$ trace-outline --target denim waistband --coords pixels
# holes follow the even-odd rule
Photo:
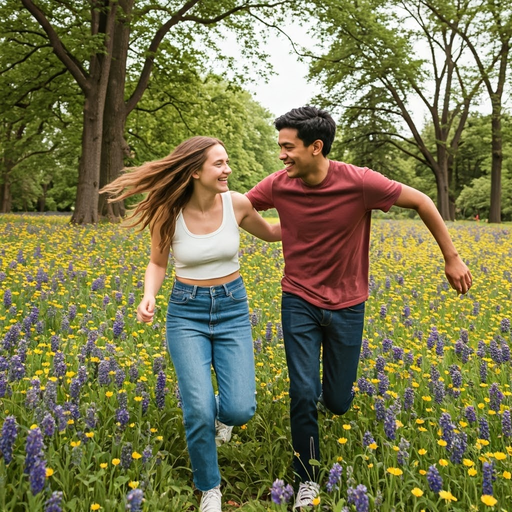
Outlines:
[[[241,276],[227,283],[221,285],[211,286],[205,286],[191,285],[175,280],[173,285],[173,289],[191,293],[193,296],[200,295],[215,295],[224,294],[228,295],[230,292],[243,286],[243,280]]]

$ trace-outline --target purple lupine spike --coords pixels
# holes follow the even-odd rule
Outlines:
[[[431,465],[427,472],[427,480],[430,490],[436,493],[440,492],[443,487],[443,480],[440,474],[435,465]]]
[[[271,498],[274,503],[280,505],[288,503],[290,499],[293,495],[293,490],[290,484],[285,485],[283,480],[276,479],[273,484],[270,490],[271,492]]]
[[[0,439],[0,451],[3,455],[5,462],[7,465],[12,461],[13,453],[13,446],[18,434],[18,427],[15,416],[11,415],[5,417],[5,419],[2,427],[2,431]]]

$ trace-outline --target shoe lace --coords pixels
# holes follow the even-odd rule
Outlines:
[[[297,498],[297,502],[301,505],[311,504],[313,500],[318,496],[319,490],[318,484],[311,482],[304,482],[300,484]]]

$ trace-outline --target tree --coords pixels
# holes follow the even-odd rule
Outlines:
[[[12,209],[29,209],[44,196],[57,171],[55,165],[37,166],[39,162],[50,154],[53,160],[62,160],[67,147],[66,142],[74,132],[67,114],[70,105],[65,103],[76,96],[63,67],[45,43],[44,36],[28,16],[14,19],[7,14],[13,5],[4,4],[0,9],[0,172],[0,211],[8,213]],[[38,59],[30,59],[36,53],[40,55]],[[45,207],[42,199],[39,207]]]
[[[492,161],[489,222],[501,222],[501,176],[503,160],[502,131],[503,97],[510,60],[512,36],[512,2],[508,0],[468,0],[464,2],[464,16],[474,21],[463,30],[445,10],[445,0],[438,2],[434,0],[422,0],[423,4],[444,23],[457,32],[467,45],[475,61],[480,77],[484,84],[490,100],[492,109],[491,121],[492,131],[491,153]],[[460,8],[456,1],[453,9]]]
[[[76,207],[71,222],[80,223],[96,222],[98,218],[98,191],[100,186],[114,178],[122,167],[127,146],[124,140],[124,131],[127,117],[141,99],[147,87],[162,43],[171,30],[182,48],[185,43],[199,48],[197,38],[200,37],[204,49],[215,47],[210,35],[222,20],[231,28],[239,30],[245,41],[245,53],[250,56],[258,47],[258,39],[254,33],[253,25],[259,16],[270,18],[279,14],[283,6],[292,4],[291,0],[256,2],[228,0],[188,0],[159,2],[127,0],[89,0],[87,9],[83,3],[78,5],[48,0],[45,4],[31,0],[20,0],[46,32],[53,50],[79,85],[84,97],[83,133]],[[71,45],[66,46],[70,26],[84,39],[81,47],[75,37]],[[122,213],[122,206],[109,210],[102,202],[102,211],[107,210],[110,217],[114,219]],[[130,79],[133,89],[127,90],[128,71],[133,75]],[[138,79],[134,80],[134,69],[138,69]],[[84,33],[86,25],[91,30],[88,36]],[[138,35],[131,42],[132,30]],[[201,33],[201,27],[211,27]]]
[[[436,179],[438,208],[443,218],[449,220],[454,218],[454,200],[450,187],[453,158],[457,151],[472,100],[478,92],[481,81],[465,68],[466,46],[456,29],[434,19],[429,11],[412,0],[366,0],[357,2],[316,2],[315,10],[320,20],[317,36],[326,49],[324,55],[313,60],[310,69],[310,76],[322,82],[326,94],[317,100],[323,105],[346,111],[344,133],[348,135],[354,132],[361,136],[360,121],[364,123],[373,118],[365,135],[379,144],[385,143],[391,145],[430,168]],[[431,121],[435,131],[435,149],[431,150],[422,136],[419,117],[413,115],[412,99],[421,103]],[[454,22],[462,32],[471,21],[467,16],[463,22],[458,16]],[[403,135],[403,128],[409,129],[410,136]]]

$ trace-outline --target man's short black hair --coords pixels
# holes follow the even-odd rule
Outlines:
[[[336,130],[336,125],[332,117],[327,111],[311,106],[307,106],[294,109],[279,117],[273,122],[278,131],[285,128],[289,128],[296,129],[298,138],[302,140],[305,146],[311,145],[314,141],[320,139],[323,143],[322,155],[326,156],[330,153]]]

